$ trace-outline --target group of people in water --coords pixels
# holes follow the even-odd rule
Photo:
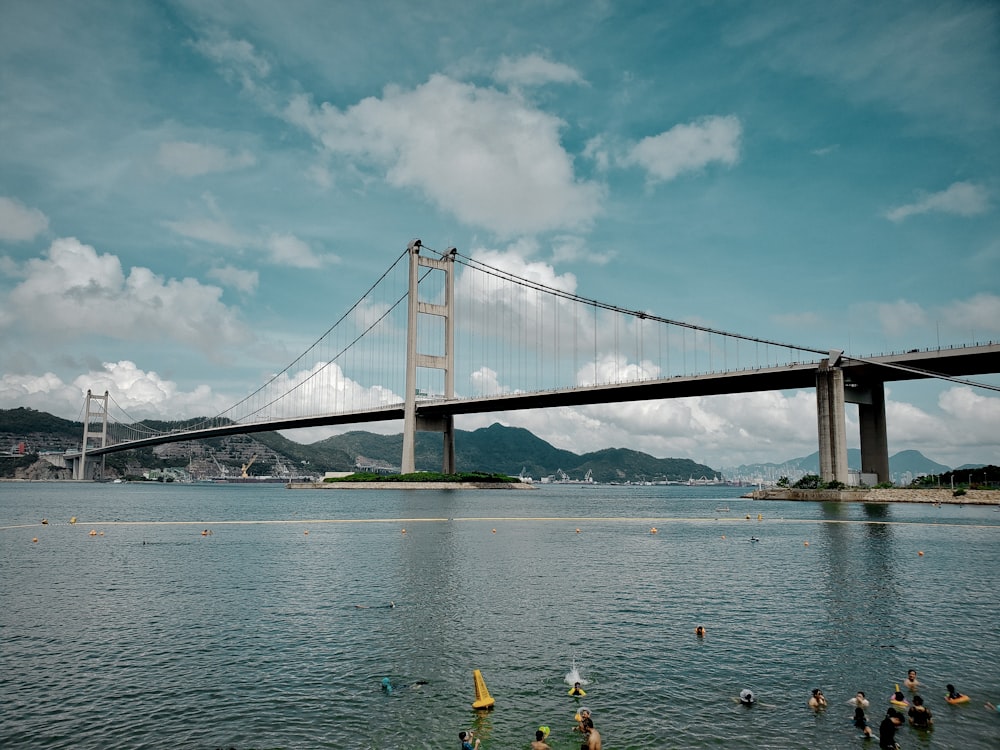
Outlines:
[[[866,713],[871,703],[864,692],[858,691],[847,703],[855,708],[851,724],[860,730],[864,739],[877,739],[879,750],[901,750],[896,738],[899,727],[907,723],[916,730],[929,731],[933,728],[933,715],[923,698],[917,691],[921,686],[915,669],[910,669],[902,683],[911,696],[909,700],[897,683],[896,689],[889,697],[889,706],[884,717],[878,725],[878,736],[875,735]],[[572,730],[581,734],[581,750],[602,750],[601,734],[595,727],[591,710],[581,707],[575,717],[577,723]],[[535,732],[535,738],[530,744],[531,750],[552,750],[547,741],[550,731],[549,726],[540,726]],[[809,708],[818,711],[828,707],[828,701],[821,688],[814,688],[807,701]],[[460,732],[461,750],[480,750],[480,741],[471,729]],[[958,691],[953,684],[947,684],[944,699],[949,704],[969,703],[970,697]],[[742,689],[737,700],[746,707],[757,705],[758,698],[751,689]],[[569,691],[569,695],[577,699],[587,695],[578,680]],[[1000,712],[1000,707],[988,702],[985,708]],[[699,637],[704,637],[705,630],[700,626],[695,630]]]
[[[878,740],[880,750],[899,750],[899,745],[896,739],[897,730],[906,722],[915,729],[927,732],[933,728],[933,717],[922,696],[916,693],[920,686],[915,669],[910,669],[902,685],[913,694],[909,701],[897,683],[896,689],[889,697],[889,706],[878,727]],[[853,726],[860,730],[865,740],[874,738],[872,727],[868,720],[865,710],[871,705],[864,692],[860,691],[847,702],[854,707]],[[953,684],[947,684],[944,700],[951,704],[968,703],[969,697],[959,692]],[[828,703],[821,689],[817,688],[812,690],[807,706],[815,710],[826,708]]]

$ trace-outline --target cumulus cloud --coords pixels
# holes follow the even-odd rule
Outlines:
[[[942,315],[945,322],[949,327],[955,330],[966,331],[970,330],[982,333],[992,334],[1000,332],[1000,296],[984,293],[980,293],[970,298],[957,300],[942,309]]]
[[[154,372],[141,370],[132,361],[104,362],[100,369],[83,373],[67,383],[51,372],[40,375],[26,375],[6,374],[0,378],[0,408],[27,407],[77,420],[87,389],[100,395],[106,390],[118,405],[136,419],[163,419],[172,420],[214,415],[231,402],[231,397],[216,394],[206,385],[199,385],[190,391],[183,391],[173,382],[162,378]]]
[[[493,73],[494,80],[501,84],[517,86],[534,86],[550,83],[557,83],[580,84],[584,82],[578,71],[568,65],[551,61],[536,53],[524,56],[512,58],[507,56],[502,56]]]
[[[968,217],[985,213],[989,208],[989,193],[984,187],[966,182],[956,182],[943,191],[935,193],[921,195],[917,201],[894,208],[885,213],[885,217],[891,221],[898,223],[912,216],[935,212]]]
[[[330,154],[350,158],[383,170],[386,180],[395,187],[416,190],[434,204],[469,225],[483,227],[502,235],[587,227],[600,209],[604,189],[599,184],[576,179],[571,156],[560,146],[559,135],[563,121],[536,108],[517,95],[459,82],[436,74],[412,91],[389,86],[380,98],[370,97],[343,111],[327,103],[315,108],[306,96],[294,96],[284,113],[287,120],[309,132]]]
[[[259,273],[227,265],[222,267],[213,268],[208,271],[208,276],[222,284],[246,294],[252,293],[257,289],[259,281]]]
[[[680,124],[658,135],[644,138],[632,147],[622,159],[622,164],[638,166],[646,170],[650,182],[669,181],[684,173],[699,170],[712,163],[720,163],[731,167],[739,160],[742,125],[737,117],[730,115],[706,117],[692,123]]]
[[[165,279],[142,267],[133,267],[126,276],[118,258],[110,254],[99,255],[93,247],[83,244],[74,238],[61,238],[54,241],[43,257],[27,261],[22,268],[23,281],[12,290],[5,305],[19,314],[12,322],[26,330],[60,340],[97,331],[106,336],[126,340],[146,340],[152,331],[160,338],[191,345],[206,351],[215,351],[220,346],[247,340],[248,334],[235,311],[220,302],[221,288],[203,285],[193,279]]]
[[[213,145],[179,141],[165,142],[160,145],[157,162],[166,171],[186,177],[191,177],[209,173],[229,171],[254,165],[257,161],[252,154],[246,151],[234,154],[223,148]]]
[[[307,243],[291,234],[271,234],[264,243],[270,255],[271,261],[277,265],[315,269],[324,266],[324,258],[314,253]]]
[[[0,196],[0,241],[25,241],[33,239],[48,228],[48,218],[40,210],[27,207],[15,199]]]

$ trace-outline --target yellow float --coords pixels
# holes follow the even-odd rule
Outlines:
[[[495,703],[486,686],[483,678],[479,669],[473,670],[475,694],[475,699],[472,705],[473,708],[479,710],[492,708]]]

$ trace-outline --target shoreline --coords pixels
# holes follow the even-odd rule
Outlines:
[[[810,490],[770,488],[751,492],[741,497],[757,500],[775,500],[829,502],[898,503],[949,504],[960,505],[1000,505],[1000,490],[969,490],[963,495],[955,496],[950,488],[892,489]]]
[[[286,489],[297,490],[351,490],[355,489],[390,490],[394,489],[417,490],[431,489],[436,490],[532,490],[536,489],[534,485],[522,482],[508,483],[504,482],[374,482],[295,482],[286,484]]]

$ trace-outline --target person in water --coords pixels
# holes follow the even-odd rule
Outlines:
[[[920,695],[915,695],[912,702],[913,704],[908,713],[909,722],[912,727],[919,729],[928,730],[932,728],[933,722],[930,710],[924,706],[924,701]]]
[[[531,742],[531,746],[532,750],[551,750],[550,746],[545,743],[546,735],[544,731],[538,728],[535,733],[535,740]]]
[[[903,716],[893,708],[889,708],[879,727],[879,746],[880,750],[899,750],[899,746],[895,739],[897,728],[903,724]]]
[[[955,686],[951,684],[947,684],[946,687],[947,693],[946,697],[946,701],[954,702],[963,699],[968,699],[968,696],[960,693],[956,690]]]
[[[391,694],[393,690],[393,687],[389,678],[384,676],[381,681],[381,690],[387,694]]]
[[[600,733],[591,723],[590,727],[586,735],[586,741],[581,744],[581,750],[602,750],[602,741]]]
[[[582,707],[578,714],[580,718],[577,726],[572,730],[586,734],[594,725],[591,716],[590,710]]]
[[[704,637],[705,635],[705,629],[704,627],[699,625],[695,629],[695,634],[700,638]]]
[[[744,705],[748,706],[752,706],[756,702],[756,698],[752,691],[748,689],[742,689],[739,695],[739,702]]]
[[[808,703],[809,707],[815,710],[821,708],[825,708],[827,705],[827,700],[820,689],[818,688],[812,690]]]
[[[572,688],[568,693],[572,696],[582,696],[586,694],[583,690],[580,682],[575,682]]]
[[[461,750],[477,750],[481,744],[479,739],[475,738],[474,745],[472,742],[474,733],[471,729],[467,731],[460,731],[458,735],[461,742]]]
[[[872,738],[872,731],[868,721],[864,710],[861,706],[857,706],[854,712],[854,716],[852,722],[854,726],[862,731],[863,735],[867,738]]]
[[[849,699],[848,703],[856,707],[867,708],[870,704],[863,691],[858,691],[855,697]]]
[[[916,670],[910,669],[907,674],[907,676],[903,683],[906,688],[912,691],[916,690],[920,684],[917,679],[917,675]]]
[[[895,691],[890,697],[890,702],[903,706],[908,706],[909,704],[904,695],[901,691]]]

